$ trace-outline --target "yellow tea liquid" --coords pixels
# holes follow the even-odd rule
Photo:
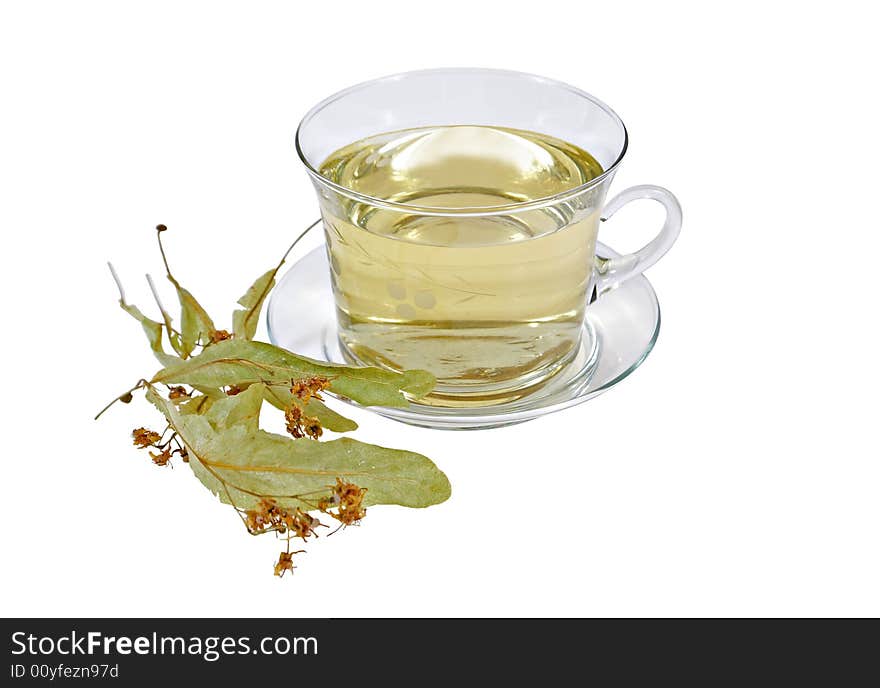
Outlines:
[[[528,131],[482,126],[444,126],[389,132],[360,140],[332,153],[320,167],[321,176],[368,197],[409,205],[405,210],[324,193],[322,205],[341,340],[352,361],[394,369],[429,369],[438,379],[437,391],[425,403],[470,405],[503,401],[549,377],[569,359],[579,343],[597,233],[599,192],[588,192],[538,208],[522,210],[501,207],[551,197],[584,184],[602,173],[602,167],[588,152],[558,139]]]

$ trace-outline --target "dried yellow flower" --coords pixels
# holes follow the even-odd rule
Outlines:
[[[285,419],[287,432],[297,439],[308,437],[315,440],[319,439],[323,432],[323,428],[318,418],[304,415],[302,411],[297,405],[293,404],[285,410]]]
[[[190,398],[191,394],[185,387],[181,386],[173,386],[169,388],[168,398],[171,400],[175,400],[179,399]]]
[[[363,501],[367,489],[359,487],[353,483],[337,478],[336,483],[332,488],[332,503],[336,508],[336,512],[329,511],[330,504],[323,500],[319,501],[319,508],[344,525],[354,525],[364,518],[367,510],[363,507]]]
[[[161,440],[161,435],[154,431],[142,427],[133,430],[132,435],[134,445],[140,448],[154,446]]]
[[[151,459],[155,465],[159,466],[163,466],[170,465],[169,463],[172,457],[172,451],[167,448],[160,450],[160,453],[156,453],[150,452]]]
[[[320,393],[329,388],[331,382],[329,378],[322,376],[313,376],[306,378],[292,381],[290,390],[292,394],[305,403],[308,403],[310,399],[324,400]]]

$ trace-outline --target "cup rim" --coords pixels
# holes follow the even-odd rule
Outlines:
[[[628,147],[628,131],[620,116],[609,106],[591,94],[564,82],[535,74],[513,70],[486,68],[436,68],[401,72],[357,83],[328,96],[309,109],[300,121],[295,134],[295,149],[308,174],[316,181],[351,199],[379,208],[435,216],[480,216],[504,214],[544,207],[567,200],[603,183],[612,177],[624,157]],[[525,201],[494,206],[457,208],[433,208],[383,199],[359,192],[339,184],[325,177],[309,162],[301,146],[301,137],[303,126],[328,105],[349,94],[380,83],[402,79],[416,75],[439,74],[474,74],[478,73],[516,76],[541,82],[545,84],[565,89],[597,106],[620,125],[623,135],[623,141],[619,152],[613,163],[598,176],[578,186],[553,195]]]

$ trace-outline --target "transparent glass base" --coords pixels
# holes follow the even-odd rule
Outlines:
[[[469,408],[484,407],[513,402],[536,393],[557,375],[574,365],[578,368],[580,376],[590,375],[598,358],[598,340],[590,323],[585,323],[575,346],[558,361],[527,374],[498,383],[445,384],[439,380],[431,394],[411,402],[415,405],[450,408]],[[322,358],[333,361],[340,356],[349,364],[366,366],[378,364],[363,360],[346,345],[343,337],[337,335],[334,341],[324,341]],[[328,328],[325,335],[332,337],[337,334],[336,328]]]
[[[550,378],[530,387],[480,405],[442,400],[442,392],[426,403],[412,403],[406,408],[365,407],[383,416],[418,426],[446,429],[475,429],[501,426],[525,421],[585,402],[616,385],[636,369],[651,351],[659,333],[660,319],[659,303],[652,287],[644,276],[636,276],[610,291],[588,307],[581,344],[571,359]],[[325,247],[320,246],[291,256],[296,262],[281,279],[272,293],[267,311],[267,322],[270,341],[276,345],[305,356],[337,363],[348,363],[339,341]],[[596,254],[601,258],[614,258],[619,254],[599,243]]]

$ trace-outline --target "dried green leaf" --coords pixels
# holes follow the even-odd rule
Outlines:
[[[225,398],[227,395],[222,389],[213,387],[196,385],[192,385],[193,389],[197,391],[206,396],[210,397],[214,399]]]
[[[354,431],[358,427],[356,422],[338,413],[318,400],[313,398],[304,403],[290,392],[289,386],[283,385],[272,386],[264,385],[264,399],[283,412],[293,403],[300,407],[305,415],[316,417],[324,428],[331,431],[340,433]]]
[[[163,366],[172,365],[180,359],[165,353],[162,341],[163,328],[162,324],[147,317],[135,306],[127,303],[123,286],[115,269],[112,264],[108,262],[108,267],[119,292],[119,304],[122,309],[140,323],[146,335],[153,353]],[[167,328],[170,339],[171,337],[171,328],[169,324]]]
[[[261,497],[270,497],[286,508],[316,509],[316,496],[325,494],[338,476],[367,489],[365,504],[395,504],[410,507],[425,507],[445,501],[450,496],[450,484],[444,473],[428,458],[412,452],[384,448],[344,438],[326,442],[299,440],[254,429],[249,422],[219,428],[214,426],[207,417],[199,415],[181,415],[173,405],[150,388],[146,396],[165,415],[189,450],[189,464],[200,481],[223,501],[241,508],[254,508]],[[230,397],[231,405],[250,406],[254,400],[236,401],[238,397]]]
[[[151,349],[156,357],[163,366],[171,366],[180,362],[179,358],[165,352],[162,340],[163,328],[162,324],[147,317],[135,306],[128,304],[121,298],[118,302],[124,311],[140,322],[149,342]]]
[[[262,307],[268,294],[274,286],[278,268],[273,268],[259,277],[242,297],[238,300],[238,304],[242,306],[245,310],[235,310],[233,314],[233,331],[236,338],[250,340],[255,336]]]
[[[182,339],[179,333],[175,331],[172,322],[172,318],[163,305],[160,297],[151,276],[147,273],[146,278],[156,304],[162,316],[168,338],[172,348],[178,356],[185,358],[188,354],[186,353],[182,343]]]
[[[204,395],[196,395],[189,399],[182,401],[177,404],[178,412],[182,415],[205,414],[209,410],[216,399],[210,396]]]
[[[260,495],[270,496],[285,508],[297,507],[314,511],[318,495],[326,493],[338,476],[367,489],[364,505],[393,504],[416,508],[431,506],[447,500],[451,491],[447,477],[426,457],[412,452],[388,449],[346,438],[325,442],[292,439],[263,431],[250,432],[241,425],[207,435],[196,431],[197,438],[191,450],[196,457],[193,470],[202,482],[223,501],[243,508],[254,508]],[[201,416],[189,416],[194,421],[205,421]],[[226,489],[220,484],[217,475],[226,483]]]
[[[316,361],[265,343],[232,339],[210,346],[194,357],[163,369],[152,378],[152,383],[169,383],[217,387],[258,383],[283,383],[312,376],[325,376],[331,380],[330,390],[364,405],[407,406],[407,397],[420,398],[431,390],[435,381],[434,377],[426,371],[407,371],[401,374],[376,368],[354,367]]]
[[[198,343],[208,343],[211,335],[216,329],[212,319],[201,305],[189,291],[185,289],[173,275],[168,263],[162,240],[162,233],[167,231],[167,227],[161,224],[156,226],[158,244],[166,272],[166,276],[175,288],[181,308],[181,321],[180,336],[178,344],[181,357],[188,358]],[[170,323],[167,330],[171,333]],[[154,288],[157,301],[158,297]]]
[[[190,292],[182,287],[173,276],[169,274],[168,278],[176,288],[181,308],[181,336],[180,340],[182,351],[181,356],[185,358],[190,356],[195,347],[200,341],[207,342],[215,328],[213,321],[205,310]]]
[[[258,325],[259,317],[264,301],[275,284],[275,279],[279,271],[284,264],[289,254],[304,236],[321,221],[316,220],[297,236],[285,253],[276,267],[268,271],[259,277],[237,303],[242,306],[245,310],[236,310],[233,314],[233,332],[236,338],[247,340],[253,339]]]
[[[263,385],[251,385],[251,386],[237,395],[214,400],[209,409],[204,415],[218,431],[236,425],[242,425],[252,432],[259,428],[259,418],[263,400]]]

